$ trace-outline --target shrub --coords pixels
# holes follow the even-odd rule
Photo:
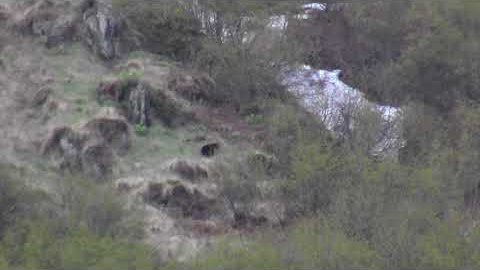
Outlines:
[[[264,122],[264,116],[260,114],[252,114],[254,113],[247,115],[246,120],[247,123],[251,125],[254,125],[259,124]]]
[[[451,212],[446,220],[432,219],[432,225],[429,230],[418,239],[416,247],[418,254],[418,258],[417,265],[426,269],[477,269],[480,265],[480,252],[478,249],[478,244],[480,240],[480,228],[474,225],[463,218],[457,213]]]
[[[170,1],[164,0],[156,1],[142,0],[136,1],[134,6],[127,0],[113,0],[114,5],[117,9],[121,10],[135,27],[143,38],[144,48],[148,51],[155,53],[167,55],[177,59],[185,61],[189,59],[194,52],[199,49],[201,36],[200,29],[201,24],[186,7],[178,1]]]
[[[135,130],[136,134],[138,134],[140,136],[146,136],[148,134],[148,130],[146,126],[141,124],[136,124],[135,126]]]
[[[315,219],[311,220],[305,220],[294,226],[291,230],[286,242],[286,244],[292,254],[288,254],[294,269],[374,269],[381,268],[383,264],[382,259],[377,252],[371,249],[367,242],[362,241],[352,238],[350,238],[335,226],[321,219]]]
[[[236,238],[228,238],[216,243],[214,247],[198,255],[187,267],[191,269],[372,269],[381,268],[384,264],[382,258],[364,242],[350,238],[327,222],[319,219],[302,220],[284,231],[284,237],[280,240],[277,232],[264,232],[260,235],[255,235],[250,238],[240,240]]]
[[[194,269],[256,269],[260,270],[265,269],[279,269],[284,268],[280,252],[273,242],[263,241],[261,240],[245,244],[237,241],[237,239],[227,238],[217,243],[213,248],[198,256],[191,262],[187,268]]]
[[[141,244],[130,243],[110,237],[99,237],[84,227],[68,228],[62,228],[51,221],[37,220],[19,222],[14,228],[10,229],[0,245],[0,249],[4,251],[3,255],[9,268],[42,269],[125,269],[153,269],[153,252],[147,247]]]

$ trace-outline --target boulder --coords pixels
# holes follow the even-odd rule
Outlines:
[[[98,180],[109,178],[113,171],[113,167],[115,158],[115,154],[125,154],[130,146],[130,142],[129,127],[125,120],[118,116],[115,110],[106,108],[103,117],[98,117],[88,122],[79,129],[74,129],[70,127],[62,126],[54,128],[50,133],[41,148],[42,154],[52,158],[57,167],[63,171],[67,170],[71,172],[82,173],[84,176]]]
[[[72,172],[81,171],[81,162],[80,155],[86,138],[81,134],[73,130],[71,127],[61,126],[53,129],[49,134],[41,149],[42,154],[52,157],[54,162],[62,171],[66,170]]]
[[[83,128],[89,135],[90,139],[95,139],[103,141],[114,149],[116,150],[117,154],[124,155],[131,145],[130,137],[130,133],[128,123],[124,119],[120,118],[115,118],[102,116],[91,120],[84,125]]]

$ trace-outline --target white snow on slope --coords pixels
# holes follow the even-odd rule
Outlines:
[[[383,138],[379,138],[375,151],[380,152],[387,148],[391,148],[394,144],[398,143],[398,134],[394,134],[395,132],[396,119],[399,113],[399,109],[394,107],[378,105],[368,101],[359,90],[355,89],[344,83],[339,78],[341,70],[335,70],[331,71],[319,69],[319,70],[312,69],[310,66],[305,65],[296,68],[290,69],[283,74],[282,83],[288,87],[289,91],[293,93],[298,97],[305,108],[318,116],[325,126],[334,132],[338,132],[338,127],[347,125],[349,129],[352,128],[355,120],[356,114],[360,108],[368,108],[379,113],[383,120],[384,130],[380,133]]]
[[[324,3],[311,3],[303,5],[303,9],[307,11],[307,12],[313,10],[325,10],[326,6],[326,4]]]

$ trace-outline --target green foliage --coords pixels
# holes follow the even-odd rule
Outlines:
[[[140,79],[143,75],[143,71],[139,69],[135,68],[128,68],[126,69],[122,69],[117,75],[118,78],[122,81],[126,82]]]
[[[244,241],[234,238],[228,238],[216,243],[214,247],[201,254],[189,264],[187,268],[196,269],[277,269],[281,268],[290,269],[343,269],[347,268],[360,269],[374,269],[382,267],[382,258],[364,242],[354,240],[348,237],[340,231],[322,220],[313,219],[302,221],[286,230],[284,239],[280,240],[277,233],[267,233]]]
[[[319,67],[341,68],[347,81],[359,89],[366,92],[368,98],[375,101],[396,105],[405,104],[411,101],[418,101],[442,110],[450,110],[458,100],[467,99],[478,101],[480,96],[477,90],[478,80],[477,76],[480,40],[476,34],[480,21],[478,15],[480,8],[479,3],[464,1],[379,2],[374,1],[367,4],[354,2],[346,3],[331,3],[329,13],[319,14],[306,21],[292,22],[289,28],[292,44],[300,42],[299,46],[304,48],[304,55],[308,62]]]
[[[0,218],[3,222],[0,222],[0,236],[2,235],[4,230],[13,225],[18,220],[26,216],[31,215],[33,216],[39,214],[43,209],[41,208],[42,204],[41,203],[49,200],[45,193],[33,190],[26,186],[22,178],[24,175],[24,171],[16,166],[9,164],[0,163]]]
[[[56,187],[58,196],[55,201],[48,195],[40,191],[36,191],[24,184],[25,171],[14,166],[2,164],[0,168],[1,203],[0,212],[2,219],[0,230],[0,268],[40,269],[110,269],[114,268],[143,269],[154,269],[154,252],[148,247],[138,242],[142,235],[136,220],[140,220],[133,213],[128,215],[121,202],[119,196],[111,192],[112,187],[100,187],[92,182],[70,178],[63,179]]]
[[[236,239],[232,238],[227,238],[216,244],[213,249],[209,250],[195,259],[189,264],[187,268],[194,269],[275,269],[279,269],[285,266],[282,261],[281,254],[273,243],[265,241],[259,241],[243,244]]]
[[[140,124],[136,124],[135,126],[135,130],[136,134],[138,134],[140,136],[146,136],[148,132],[148,128],[144,125]]]
[[[99,237],[84,227],[68,228],[62,228],[50,221],[32,220],[18,223],[15,227],[8,231],[0,245],[8,267],[31,269],[50,269],[54,268],[69,269],[116,269],[120,268],[137,269],[153,269],[153,253],[149,248],[140,244],[131,243],[109,237]]]
[[[462,219],[458,213],[452,212],[447,220],[443,221],[437,220],[433,220],[432,228],[419,239],[416,246],[417,252],[419,253],[418,260],[419,266],[426,269],[450,269],[469,268],[474,269],[479,267],[480,252],[477,247],[480,235],[480,231],[478,227],[472,224],[472,221]]]
[[[264,116],[260,114],[257,114],[253,113],[246,116],[246,122],[251,125],[255,125],[260,124],[264,122]]]
[[[200,27],[200,22],[180,2],[163,0],[153,2],[146,0],[137,1],[134,6],[127,0],[115,0],[113,2],[115,7],[123,12],[137,29],[142,38],[144,47],[149,51],[156,53],[163,54],[182,60],[186,60],[190,58],[192,53],[198,50],[199,44],[201,38]]]
[[[376,269],[382,267],[382,258],[373,250],[369,247],[368,243],[360,241],[347,237],[342,231],[322,220],[306,220],[293,227],[287,242],[293,245],[290,249],[293,254],[293,264],[295,269],[343,269],[347,268],[356,269]]]

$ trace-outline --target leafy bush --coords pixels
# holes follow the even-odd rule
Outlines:
[[[249,114],[246,118],[246,122],[251,125],[254,125],[259,124],[264,122],[264,116],[260,114]]]
[[[318,219],[300,221],[286,230],[284,239],[278,240],[278,233],[263,232],[260,236],[256,235],[250,239],[244,241],[234,238],[228,238],[219,242],[211,249],[201,254],[189,264],[187,268],[196,269],[321,269],[372,269],[381,268],[383,264],[382,258],[364,242],[349,238],[339,230],[330,225],[326,222]]]
[[[200,255],[189,264],[187,268],[194,269],[256,269],[260,270],[265,269],[280,269],[285,266],[282,261],[281,254],[276,246],[271,242],[261,241],[245,244],[243,244],[231,238],[227,238],[215,245],[213,249],[209,250],[205,253]]]
[[[480,240],[480,228],[474,225],[473,221],[461,217],[458,213],[451,212],[446,220],[432,219],[432,225],[430,229],[418,239],[416,247],[418,254],[418,258],[417,265],[426,269],[476,269],[480,267],[480,252],[478,249],[478,244]]]
[[[38,269],[121,269],[154,269],[153,252],[145,245],[131,243],[109,237],[99,237],[84,227],[68,228],[63,228],[50,221],[34,220],[20,222],[8,231],[0,245],[3,257],[3,263],[11,268]]]
[[[146,126],[141,124],[136,124],[135,126],[135,130],[136,134],[138,134],[140,136],[146,136],[148,134],[148,130]]]
[[[117,76],[120,80],[126,82],[134,80],[137,80],[141,78],[143,74],[143,71],[139,69],[135,68],[125,68],[127,69],[122,69]]]
[[[291,259],[295,269],[374,269],[381,268],[383,264],[382,259],[377,252],[371,249],[367,242],[362,241],[349,237],[336,227],[321,219],[315,220],[305,220],[294,226],[287,239],[286,245],[293,245],[289,247]]]
[[[155,1],[144,0],[136,1],[134,6],[127,0],[115,0],[113,2],[115,7],[123,12],[142,37],[144,48],[148,51],[169,56],[184,61],[188,60],[194,52],[199,49],[201,36],[200,29],[201,24],[186,7],[178,1],[169,1],[165,0]]]

